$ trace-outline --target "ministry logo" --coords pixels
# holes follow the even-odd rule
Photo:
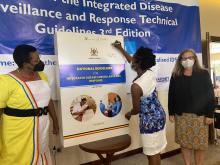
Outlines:
[[[96,58],[98,56],[98,52],[99,53],[97,48],[91,48],[90,51],[90,56],[93,57],[95,56]]]

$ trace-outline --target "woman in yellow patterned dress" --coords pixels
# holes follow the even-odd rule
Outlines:
[[[44,64],[40,59],[37,50],[33,46],[27,45],[20,45],[15,48],[13,55],[14,60],[18,67],[19,68],[5,75],[0,75],[0,111],[1,116],[0,123],[0,164],[5,165],[44,165],[51,164],[50,156],[48,148],[49,126],[49,113],[53,121],[53,130],[55,134],[58,133],[59,127],[53,104],[50,98],[50,90],[46,75],[42,72],[44,68]]]

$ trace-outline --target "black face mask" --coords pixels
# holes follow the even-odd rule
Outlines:
[[[43,71],[44,69],[45,64],[40,60],[40,62],[34,66],[34,71]]]

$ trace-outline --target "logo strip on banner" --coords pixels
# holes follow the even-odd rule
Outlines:
[[[64,136],[64,139],[69,139],[76,138],[89,135],[100,133],[108,131],[110,131],[123,128],[129,127],[129,124],[124,124],[126,125],[121,125],[107,128],[96,130],[82,133],[71,135]]]

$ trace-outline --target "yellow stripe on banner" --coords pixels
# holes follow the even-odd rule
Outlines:
[[[129,127],[129,124],[124,124],[126,125],[122,125],[108,128],[97,130],[84,133],[77,134],[73,135],[70,135],[64,136],[64,139],[69,139],[85,136],[95,134],[104,132],[118,129]]]

